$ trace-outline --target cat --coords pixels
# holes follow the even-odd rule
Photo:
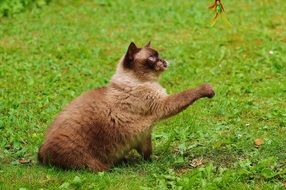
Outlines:
[[[64,109],[55,119],[47,131],[44,142],[39,149],[38,159],[41,164],[48,165],[52,165],[66,169],[81,169],[86,168],[92,171],[104,171],[109,169],[125,157],[131,149],[136,149],[145,160],[149,160],[152,153],[151,133],[153,126],[156,122],[174,115],[180,112],[199,99],[205,97],[212,98],[215,94],[212,88],[209,84],[204,84],[196,88],[187,90],[173,95],[168,95],[165,90],[158,82],[160,74],[164,72],[168,66],[167,62],[159,57],[159,53],[151,47],[150,42],[142,48],[138,48],[133,42],[130,44],[126,53],[121,59],[118,64],[116,72],[107,86],[89,91],[84,93],[69,104]]]

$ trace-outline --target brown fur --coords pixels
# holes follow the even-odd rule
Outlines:
[[[194,89],[189,90],[169,96],[158,82],[158,76],[167,68],[167,63],[159,57],[158,52],[151,48],[149,44],[142,48],[137,48],[135,44],[131,43],[126,54],[120,61],[115,74],[108,85],[102,88],[91,90],[83,94],[70,103],[56,118],[47,131],[44,143],[40,148],[38,155],[40,163],[45,164],[49,164],[68,169],[87,168],[93,171],[100,171],[107,170],[123,158],[132,149],[136,149],[145,159],[149,159],[152,152],[151,133],[154,123],[160,120],[176,114],[185,109],[195,101],[204,97],[214,97],[214,92],[210,85],[206,84]]]

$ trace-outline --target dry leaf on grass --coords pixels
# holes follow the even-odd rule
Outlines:
[[[32,160],[20,159],[17,161],[21,164],[27,164],[32,162]]]
[[[258,138],[258,139],[255,140],[255,144],[257,148],[261,146],[264,142],[263,140]]]
[[[200,159],[194,159],[190,162],[190,166],[194,167],[195,168],[202,165],[203,163],[203,158],[198,158]]]
[[[176,169],[176,173],[179,174],[183,174],[189,171],[189,168],[187,167],[184,167]]]
[[[284,183],[284,187],[286,188],[286,180]]]

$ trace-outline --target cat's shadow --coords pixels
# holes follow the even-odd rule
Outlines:
[[[129,154],[115,164],[114,163],[114,167],[120,168],[128,166],[135,166],[142,163],[143,162],[149,162],[153,161],[151,159],[149,160],[145,160],[135,151],[131,151]]]

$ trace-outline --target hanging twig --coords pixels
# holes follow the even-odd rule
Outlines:
[[[230,25],[229,21],[227,19],[224,14],[225,14],[225,11],[224,6],[221,1],[222,0],[214,0],[214,3],[208,7],[210,8],[208,9],[214,10],[215,14],[215,16],[213,18],[211,22],[211,26],[215,25],[220,15],[228,25]]]

